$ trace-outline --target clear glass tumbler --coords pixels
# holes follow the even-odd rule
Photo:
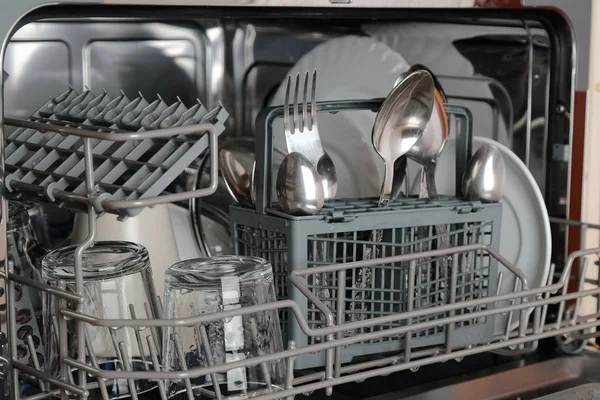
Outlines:
[[[84,252],[83,261],[84,296],[83,313],[99,319],[137,319],[158,318],[160,306],[155,291],[153,277],[146,248],[138,244],[118,241],[99,242]],[[77,358],[77,340],[85,340],[87,363],[101,369],[110,370],[154,370],[150,348],[156,357],[160,355],[160,339],[157,331],[150,328],[133,328],[127,327],[116,329],[85,324],[85,338],[77,338],[75,321],[68,319],[68,357]],[[67,307],[74,310],[74,305],[51,295],[46,295],[44,318],[48,372],[55,376],[61,376],[61,367],[58,349],[59,343],[58,332],[61,308]],[[58,286],[60,281],[65,281],[67,292],[75,292],[74,257],[75,246],[69,246],[50,252],[42,261],[43,279],[51,286]],[[113,399],[130,397],[133,381],[136,393],[144,393],[156,387],[156,382],[144,380],[130,381],[123,379],[94,382],[93,378],[88,380],[98,388],[90,391],[90,398],[107,397]],[[77,372],[73,370],[68,372],[77,384]]]
[[[165,274],[165,318],[177,319],[264,304],[276,301],[271,265],[266,260],[256,257],[220,256],[209,258],[184,261],[170,267]],[[163,345],[165,368],[170,371],[184,371],[194,367],[223,364],[278,352],[283,350],[282,338],[277,309],[217,320],[196,326],[166,327],[163,332]],[[276,361],[243,368],[236,368],[220,374],[213,374],[190,380],[170,381],[170,395],[187,398],[186,390],[191,390],[195,399],[214,399],[216,390],[232,399],[243,399],[255,397],[262,394],[281,390],[284,383],[285,361]]]

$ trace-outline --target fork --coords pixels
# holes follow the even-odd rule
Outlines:
[[[319,162],[325,153],[322,146],[318,129],[316,105],[316,82],[317,72],[315,69],[312,74],[311,83],[311,101],[310,114],[309,116],[307,100],[308,94],[309,74],[308,70],[305,74],[303,86],[303,97],[301,106],[298,101],[300,81],[300,73],[297,74],[295,80],[295,87],[293,103],[293,120],[290,114],[290,93],[292,77],[288,76],[285,96],[284,111],[284,127],[286,142],[288,153],[297,152],[305,156],[314,167],[318,168]],[[299,107],[301,107],[302,118],[299,118]]]
[[[299,100],[300,74],[296,74],[293,104],[293,120],[290,114],[290,94],[292,77],[288,75],[284,104],[284,129],[288,153],[297,152],[305,156],[310,163],[315,167],[322,181],[326,201],[334,197],[337,190],[337,179],[334,165],[330,157],[323,149],[318,128],[316,104],[316,87],[317,69],[312,72],[311,83],[311,99],[310,116],[308,112],[308,97],[309,71],[306,71],[304,78],[302,103],[301,108],[303,118],[299,119]],[[320,239],[316,244],[313,256],[316,266],[328,261],[324,244]],[[327,276],[315,281],[317,287],[328,287]],[[316,293],[322,298],[330,298],[329,290],[325,289]]]

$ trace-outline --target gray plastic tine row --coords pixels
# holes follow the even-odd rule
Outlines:
[[[112,110],[108,111],[104,118],[105,122],[109,125],[114,129],[118,129],[121,125],[121,122],[125,115],[127,115],[132,112],[142,112],[140,111],[149,105],[149,104],[145,98],[141,95],[135,99],[128,104],[121,108],[116,108]]]
[[[95,97],[93,93],[89,90],[85,90],[84,92],[74,98],[69,102],[62,102],[56,105],[53,110],[54,117],[61,119],[70,119],[70,111],[79,105],[84,107]]]
[[[34,114],[34,118],[45,117],[49,117],[53,115],[53,111],[54,107],[58,104],[66,101],[70,102],[77,94],[73,87],[70,87],[69,89],[60,95],[55,98],[51,98],[48,103],[47,103]]]
[[[229,114],[221,104],[209,113],[199,101],[189,110],[180,99],[170,106],[160,98],[150,103],[140,94],[131,102],[123,93],[113,100],[104,90],[98,97],[89,91],[79,94],[72,88],[44,104],[30,119],[34,121],[107,132],[147,131],[171,127],[204,123],[212,123],[220,134],[225,128],[224,124]],[[101,192],[107,193],[112,200],[136,200],[160,195],[176,177],[198,157],[208,147],[208,136],[199,138],[179,136],[166,139],[144,139],[137,141],[116,142],[109,140],[90,139],[94,161],[94,176]],[[53,201],[51,194],[56,189],[75,193],[81,196],[86,196],[84,149],[80,137],[52,132],[45,133],[29,128],[18,128],[8,138],[5,150],[8,175],[7,186],[11,189],[10,182],[17,181],[44,188],[41,192]],[[141,210],[128,210],[125,215],[135,215]]]
[[[89,109],[86,115],[86,120],[91,124],[106,125],[105,116],[110,112],[116,110],[123,110],[121,109],[131,101],[126,96],[121,90],[121,95],[118,97],[109,101],[105,104],[99,104]]]
[[[209,111],[198,101],[194,106],[184,112],[175,120],[176,115],[172,115],[162,121],[159,128],[175,127],[182,126],[184,122],[185,122],[193,118],[198,114],[201,118],[205,116]]]
[[[110,98],[105,91],[99,95],[94,97],[89,101],[80,103],[71,108],[68,118],[70,118],[76,121],[86,121],[88,111],[95,107],[105,107],[110,100]]]
[[[182,102],[178,96],[177,98],[177,102],[169,106],[164,110],[160,114],[157,118],[155,118],[156,114],[154,113],[146,117],[142,122],[142,130],[153,129],[160,129],[162,122],[166,120],[171,117],[174,117],[176,122],[184,112],[188,110]],[[171,127],[167,124],[164,128]]]
[[[130,130],[134,130],[138,129],[142,127],[142,122],[147,116],[151,116],[154,112],[157,114],[156,118],[158,118],[158,115],[168,107],[168,106],[160,97],[151,103],[143,109],[141,111],[136,108],[136,109],[123,116],[121,120],[116,123],[122,127]]]

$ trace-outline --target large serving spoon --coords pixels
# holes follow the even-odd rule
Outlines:
[[[433,79],[435,88],[434,97],[434,106],[432,110],[431,117],[426,126],[422,136],[406,154],[406,155],[397,159],[394,165],[394,174],[392,194],[392,199],[398,198],[402,191],[402,185],[405,179],[407,163],[407,158],[410,158],[423,166],[425,175],[422,181],[426,184],[421,186],[420,197],[434,200],[438,197],[435,182],[435,172],[436,162],[444,147],[444,145],[449,135],[449,121],[444,106],[447,99],[440,83],[427,67],[420,65],[413,65],[410,70],[403,74],[398,78],[397,83],[401,82],[410,72],[420,70],[426,70],[431,74]]]
[[[431,116],[433,106],[434,86],[432,75],[426,70],[411,71],[398,85],[393,88],[382,104],[375,120],[372,135],[372,142],[375,149],[384,162],[384,177],[378,207],[386,207],[391,199],[392,191],[394,162],[408,152],[420,138]],[[360,288],[369,286],[372,280],[372,273],[371,268],[362,268],[357,271],[355,286],[358,290],[351,293],[354,299],[361,293]],[[365,314],[355,307],[360,307],[360,302],[351,302],[352,320],[361,320]],[[380,243],[383,239],[383,230],[377,230],[371,236],[370,241]],[[366,260],[373,258],[373,246],[367,246],[362,258]]]
[[[383,103],[376,117],[372,135],[372,142],[376,151],[383,160],[385,168],[384,179],[380,195],[379,206],[384,207],[389,203],[392,193],[394,169],[394,162],[400,157],[408,153],[421,137],[431,117],[434,100],[434,83],[432,75],[426,70],[420,69],[409,73],[398,85],[394,87]]]

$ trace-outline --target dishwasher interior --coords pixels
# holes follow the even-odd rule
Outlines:
[[[490,139],[511,150],[529,171],[550,217],[549,275],[528,287],[510,267],[546,234],[523,227],[529,221],[502,218],[502,230],[492,231],[490,265],[496,262],[508,269],[503,278],[515,284],[513,295],[489,272],[477,276],[486,288],[484,297],[500,296],[488,302],[474,294],[451,300],[436,294],[441,317],[437,327],[425,313],[411,317],[414,287],[408,286],[408,309],[378,310],[379,325],[344,330],[326,324],[322,307],[334,309],[331,291],[341,296],[340,281],[375,263],[366,253],[339,261],[334,245],[332,259],[312,262],[300,254],[300,264],[321,269],[313,274],[298,269],[288,285],[292,301],[308,303],[308,322],[297,321],[282,325],[284,338],[312,331],[306,346],[314,346],[310,354],[294,354],[296,343],[281,350],[280,358],[286,361],[284,396],[332,394],[341,399],[446,396],[450,398],[536,398],[551,391],[533,383],[492,393],[475,392],[465,397],[487,373],[491,378],[482,386],[514,381],[510,372],[537,378],[552,369],[568,372],[549,378],[552,388],[583,382],[593,360],[563,354],[580,352],[595,334],[598,290],[583,292],[586,270],[596,266],[578,259],[598,252],[593,249],[568,257],[568,217],[570,213],[570,189],[575,40],[568,21],[554,10],[536,9],[498,10],[356,9],[184,7],[105,7],[71,5],[42,8],[32,13],[10,38],[4,57],[5,162],[9,200],[42,202],[50,225],[49,247],[89,242],[88,231],[97,230],[97,240],[139,240],[145,228],[152,266],[198,257],[228,254],[262,255],[277,252],[277,239],[286,228],[263,228],[276,223],[258,218],[256,228],[244,221],[246,211],[237,210],[220,176],[216,181],[215,134],[220,146],[235,138],[246,138],[259,156],[264,145],[283,143],[282,125],[262,126],[272,115],[283,116],[283,93],[288,76],[307,66],[317,68],[319,117],[324,146],[336,166],[339,185],[337,199],[361,199],[379,196],[383,164],[371,146],[371,133],[356,128],[375,118],[372,107],[390,91],[374,89],[383,80],[378,69],[393,62],[407,67],[419,63],[429,68],[443,88],[457,146],[463,128],[470,125],[474,144]],[[105,203],[97,191],[119,189],[136,176],[129,163],[123,177],[105,184],[100,164],[91,160],[77,177],[66,178],[60,198],[47,183],[69,174],[50,170],[60,164],[51,158],[45,173],[35,164],[45,161],[52,149],[49,144],[36,147],[25,132],[53,132],[85,142],[77,151],[79,164],[93,157],[93,146],[123,134],[123,143],[144,144],[144,137],[65,119],[50,109],[61,95],[70,101],[81,96],[105,105],[118,100],[157,102],[182,114],[196,106],[215,111],[214,119],[199,121],[212,134],[204,152],[184,166],[174,162],[160,168],[166,177],[175,169],[178,174],[156,194],[159,203],[175,202],[181,211],[169,211],[172,232],[151,232],[162,227],[157,220],[134,232],[106,220],[117,212],[126,224],[161,211],[162,204],[134,213],[138,192]],[[123,381],[125,396],[143,396],[143,386],[132,381],[174,379],[163,370],[145,371],[124,363],[114,371],[82,366],[94,356],[81,355],[87,343],[79,343],[68,372],[51,381],[43,365],[30,359],[12,363],[11,389],[24,397],[40,391],[60,394],[102,375],[88,393],[70,391],[71,395],[96,397],[111,379]],[[399,329],[398,333],[379,352],[357,350],[353,357],[338,359],[344,350],[332,343],[340,339],[351,350],[355,332],[366,335],[361,344],[376,342],[385,336],[384,329]],[[255,202],[270,205],[270,162],[256,168],[267,177],[259,186]],[[157,123],[135,127],[158,132],[151,145],[158,155],[172,133]],[[22,147],[35,159],[38,150],[45,153],[24,173],[13,160]],[[9,270],[7,284],[8,319],[13,318],[10,298],[17,284],[33,284]],[[82,316],[80,307],[64,300],[70,310],[63,317],[98,326]],[[232,372],[216,368],[210,361],[192,378]],[[122,319],[101,321],[113,333],[132,326]],[[514,254],[496,254],[498,237],[511,243]],[[343,119],[343,100],[357,100],[352,118]],[[418,264],[414,254],[384,252],[384,256],[406,257],[398,262]],[[445,321],[472,312],[482,315],[464,324]],[[493,204],[475,206],[496,222]],[[354,231],[376,230],[358,216]],[[489,337],[479,338],[476,329],[480,319],[486,324]],[[23,389],[23,377],[48,382]],[[257,391],[260,399],[280,398],[276,392]],[[508,237],[504,229],[516,226],[522,236]],[[207,196],[200,189],[216,182],[216,192]],[[351,317],[346,324],[369,324],[367,319]],[[202,198],[172,197],[164,193],[193,194]],[[492,315],[503,321],[499,333],[495,330]],[[452,255],[451,249],[436,248],[438,256]],[[413,334],[407,327],[421,323],[424,329]],[[200,398],[239,398],[199,393]],[[43,346],[57,339],[45,332]],[[333,213],[327,224],[335,225],[340,214]],[[130,329],[147,334],[141,322]],[[434,392],[446,384],[454,392]],[[504,203],[502,213],[519,204]],[[423,345],[412,347],[424,331]],[[98,179],[98,187],[89,186],[89,178]],[[255,250],[260,243],[268,243],[269,249]],[[455,306],[464,300],[476,306]],[[172,250],[174,240],[175,256],[162,254]],[[335,231],[335,241],[346,233]],[[327,136],[328,127],[339,133]],[[322,241],[312,239],[316,250]],[[101,208],[112,201],[115,208]],[[487,252],[489,247],[471,251]]]

